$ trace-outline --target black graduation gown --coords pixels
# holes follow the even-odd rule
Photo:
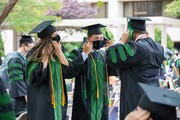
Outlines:
[[[10,95],[14,100],[15,110],[16,116],[20,115],[23,112],[27,110],[27,104],[25,100],[25,96],[27,95],[27,87],[25,75],[25,63],[26,61],[24,56],[20,53],[15,51],[15,52],[10,53],[6,56],[8,72],[8,77],[10,85],[9,93]]]
[[[140,82],[145,83],[150,85],[159,86],[159,78],[158,73],[164,58],[163,53],[164,55],[163,47],[157,43],[155,42],[150,38],[144,38],[146,39],[141,39],[136,42],[132,41],[128,42],[124,45],[120,43],[114,45],[108,50],[106,62],[108,66],[115,70],[119,70],[120,79],[121,81],[120,110],[120,119],[123,120],[128,113],[132,111],[137,107],[138,103],[139,100],[142,94],[142,90],[140,88],[137,83]]]
[[[82,49],[77,49],[79,50],[75,50],[69,55],[68,60],[71,61],[73,67],[71,67],[70,74],[69,78],[70,77],[75,77],[75,85],[73,103],[72,116],[72,120],[108,120],[108,83],[106,75],[106,69],[104,61],[105,58],[103,57],[105,56],[103,52],[99,50],[98,54],[96,58],[94,56],[95,62],[97,60],[101,61],[103,65],[102,65],[102,69],[98,69],[99,68],[101,68],[100,66],[97,67],[97,75],[102,77],[102,84],[100,85],[99,86],[101,90],[99,90],[104,92],[102,94],[100,91],[101,96],[97,99],[98,98],[92,98],[92,96],[96,95],[96,92],[93,92],[92,94],[91,90],[95,88],[92,87],[96,86],[96,82],[92,84],[93,79],[92,76],[92,72],[94,78],[96,75],[94,72],[93,74],[92,63],[93,65],[92,59],[89,55],[85,62],[84,61],[81,52],[82,54]],[[103,104],[99,105],[98,103],[98,99],[102,99],[101,102]],[[93,102],[93,101],[96,101],[95,106]],[[108,73],[110,73],[110,70],[108,70]],[[111,75],[114,74],[114,72],[112,72]],[[99,72],[103,73],[101,74],[101,76]],[[93,104],[94,106],[92,107],[91,105]],[[96,63],[97,65],[100,63]]]
[[[0,67],[0,77],[2,80],[6,89],[9,89],[9,83],[8,78],[8,74],[6,66],[6,64],[4,61],[3,63]]]
[[[28,120],[55,120],[54,109],[52,103],[52,97],[51,95],[52,91],[50,79],[50,67],[49,63],[48,65],[43,71],[43,65],[40,61],[37,66],[32,72],[30,79],[30,81],[28,77],[28,93],[27,91],[28,99],[27,107],[28,113]],[[68,99],[67,97],[66,86],[64,78],[67,75],[66,68],[63,64],[62,66],[63,74],[63,85],[64,87],[63,92],[64,90],[66,102],[64,106],[62,106],[62,120],[66,120],[67,104]],[[27,64],[27,68],[28,68],[28,62]],[[28,53],[31,54],[32,54],[32,52]],[[28,73],[25,74],[28,76]],[[57,104],[56,107],[59,107]],[[30,69],[26,69],[29,70],[31,70]],[[30,56],[29,54],[28,57]]]

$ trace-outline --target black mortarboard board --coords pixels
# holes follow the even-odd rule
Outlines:
[[[22,35],[19,41],[21,43],[25,42],[28,43],[33,43],[34,42],[32,38],[30,37],[32,36],[26,35]]]
[[[82,29],[88,30],[88,34],[87,32],[88,36],[90,36],[94,34],[102,34],[101,28],[106,27],[106,26],[98,23],[98,24],[89,25],[89,26],[82,27]]]
[[[127,17],[128,21],[129,19],[130,25],[132,28],[132,29],[141,31],[145,31],[146,29],[146,22],[144,21],[152,21],[148,18],[144,18],[136,17]]]
[[[44,21],[42,22],[33,29],[29,34],[37,33],[37,35],[39,38],[43,38],[51,35],[56,31],[56,28],[52,25],[51,24],[56,20],[50,20],[48,21]]]
[[[155,120],[175,120],[176,118],[176,107],[180,107],[180,94],[177,93],[177,92],[154,86],[146,85],[148,84],[139,83],[140,87],[143,89],[144,93],[144,94],[141,98],[138,105],[139,106],[142,108],[147,110],[150,111],[151,115],[151,117]]]

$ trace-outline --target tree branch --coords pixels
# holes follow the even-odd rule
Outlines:
[[[19,0],[9,0],[9,1],[6,6],[5,6],[3,10],[0,14],[0,28],[1,30],[1,26],[4,21],[7,17],[10,12]]]

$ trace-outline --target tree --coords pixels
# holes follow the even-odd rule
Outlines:
[[[19,0],[9,0],[9,1],[5,6],[5,7],[2,6],[6,3],[5,2],[4,0],[0,2],[2,2],[0,5],[0,10],[2,10],[2,12],[0,14],[0,34],[2,29],[3,29],[4,26],[5,28],[5,25],[2,25],[2,24],[9,14],[10,12],[16,4],[18,1]]]
[[[3,42],[1,34],[0,35],[0,57],[3,56],[4,56],[4,42]]]
[[[29,32],[35,26],[44,20],[57,19],[57,17],[53,16],[48,16],[47,13],[49,9],[57,10],[58,9],[62,6],[61,5],[59,1],[45,0],[20,0],[13,9],[10,13],[5,22],[9,25],[7,26],[19,32],[26,31],[24,32]],[[9,1],[13,1],[15,0],[11,0]]]
[[[95,15],[97,14],[97,7],[94,8],[91,6],[92,5],[86,2],[79,2],[76,0],[63,0],[62,5],[64,6],[58,11],[49,11],[49,15],[52,15],[60,17],[63,19],[80,19],[91,18]],[[100,5],[100,2],[99,3]]]
[[[155,41],[159,43],[161,43],[161,29],[157,27],[156,29],[155,27]],[[174,49],[174,44],[169,35],[167,35],[167,47],[172,50]]]
[[[180,0],[174,0],[174,1],[167,5],[165,11],[167,13],[170,15],[178,17],[180,17]]]

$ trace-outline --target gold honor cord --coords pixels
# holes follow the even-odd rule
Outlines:
[[[106,63],[106,75],[107,83],[106,81],[107,85],[107,94],[108,102],[108,106],[111,106],[110,96],[109,87],[109,83],[108,85],[109,81],[108,83],[109,79],[108,74],[108,68]]]
[[[51,96],[53,108],[56,108],[55,100],[54,91],[53,81],[52,76],[52,71],[50,62],[48,62],[50,67],[50,80],[51,84],[50,82],[51,86]]]
[[[92,59],[94,65],[95,71],[95,75],[96,81],[97,89],[96,93],[97,91],[96,96],[98,99],[99,97],[99,93],[98,80],[97,73],[96,64],[94,59],[91,53],[90,54],[90,55]]]
[[[60,64],[60,71],[62,84],[62,106],[64,106],[66,102],[64,90],[63,80],[62,67],[61,62]],[[59,60],[59,62],[60,62],[60,61]]]

